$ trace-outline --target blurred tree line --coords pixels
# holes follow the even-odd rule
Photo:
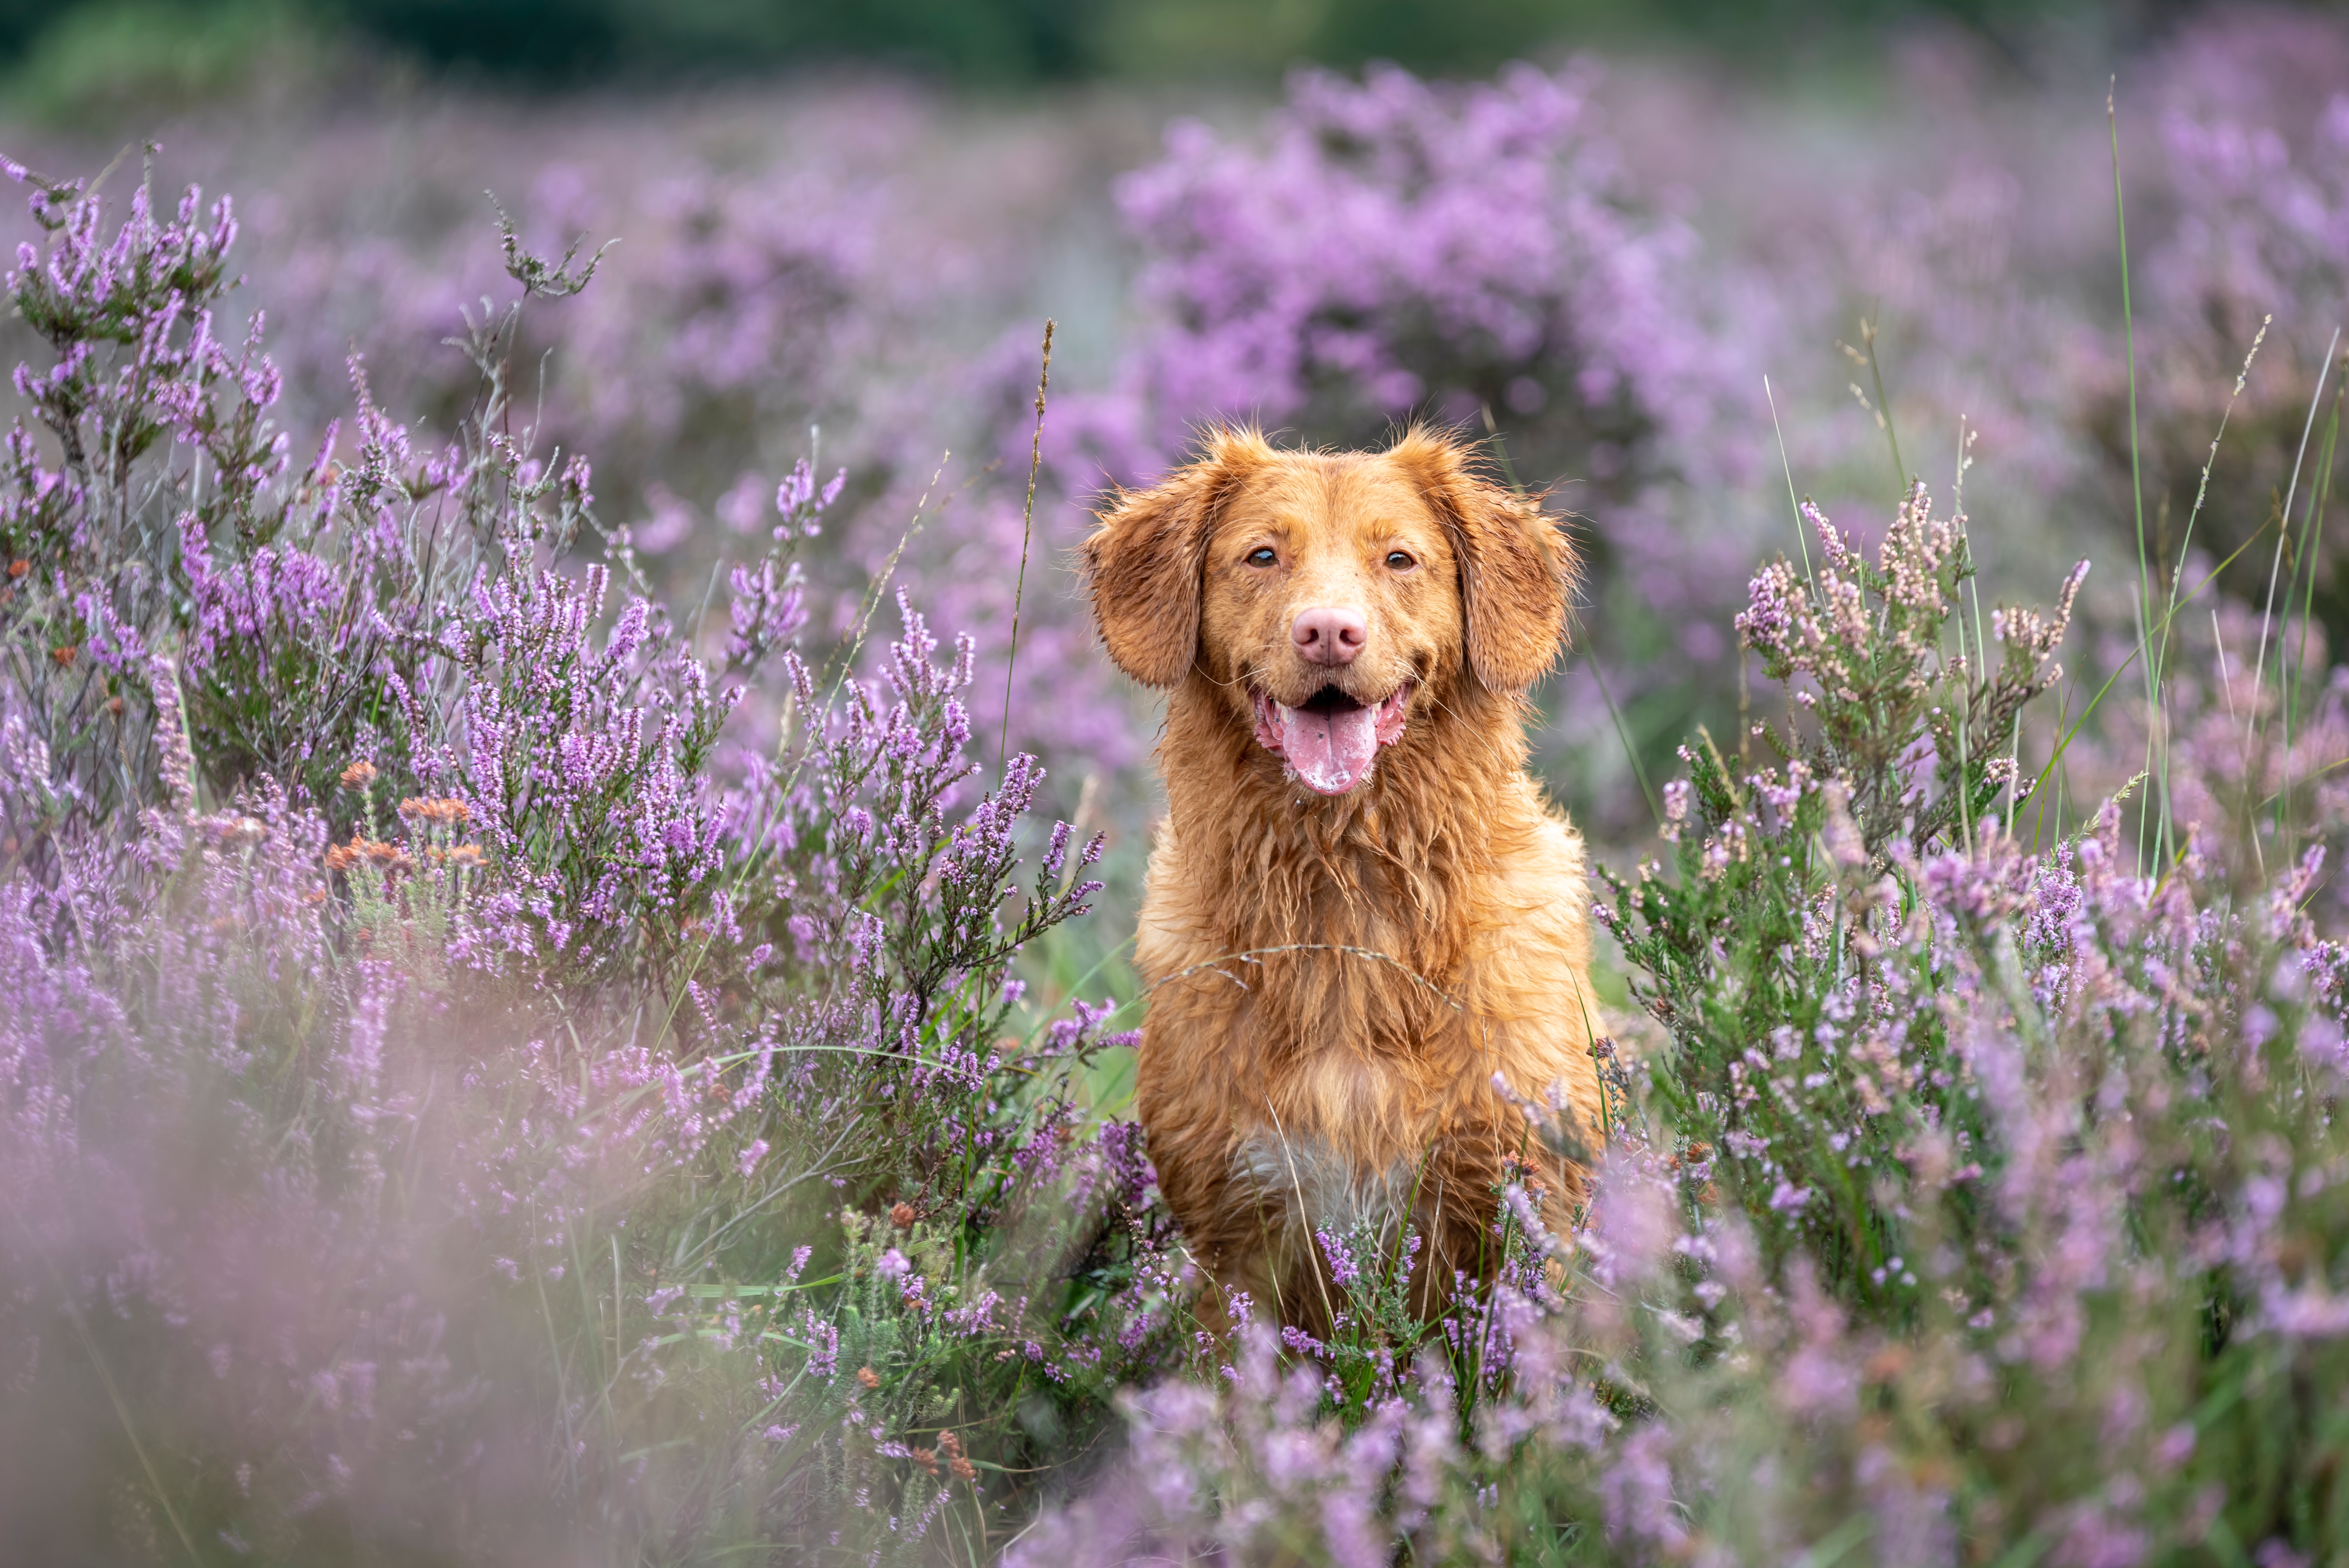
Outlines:
[[[595,80],[707,77],[795,66],[854,62],[933,72],[987,85],[1103,77],[1268,77],[1302,57],[1341,67],[1384,57],[1424,72],[1472,72],[1560,45],[1698,46],[1752,62],[1859,40],[1889,28],[1930,20],[1971,29],[2023,63],[2050,28],[2097,34],[2099,42],[2135,43],[2189,7],[2183,0],[0,0],[0,71],[200,91],[256,54],[296,39],[383,45],[420,63],[559,86]]]

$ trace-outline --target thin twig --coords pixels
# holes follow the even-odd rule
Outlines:
[[[1769,379],[1765,373],[1763,378],[1766,402],[1770,408],[1792,509],[1799,549],[1804,562],[1806,575],[1814,593],[1817,592],[1817,582],[1807,550],[1807,540],[1802,511],[1791,473],[1791,466]]]
[[[1878,326],[1881,315],[1881,302],[1879,298],[1875,317],[1862,320],[1861,326],[1863,339],[1868,350],[1868,361],[1878,399],[1878,417],[1887,435],[1891,457],[1896,468],[1896,490],[1905,492],[1910,477],[1901,459],[1889,400],[1885,387],[1877,349]]]
[[[78,1305],[67,1300],[63,1304],[65,1314],[75,1328],[117,1416],[119,1421],[159,1503],[191,1560],[202,1564],[203,1559],[178,1510],[174,1506],[139,1433],[127,1404]]]
[[[1651,786],[1640,758],[1620,711],[1606,684],[1599,661],[1594,658],[1589,663],[1589,667],[1609,713],[1620,741],[1660,830],[1663,822],[1660,800]],[[1747,651],[1741,638],[1740,657],[1742,669]]]
[[[1496,459],[1513,493],[1523,497],[1526,491],[1506,449],[1505,440],[1498,428],[1489,400],[1481,403],[1482,418]]]
[[[1217,966],[1230,961],[1255,962],[1262,957],[1284,954],[1318,952],[1340,954],[1387,964],[1458,1012],[1465,1012],[1464,1006],[1433,982],[1391,954],[1379,951],[1341,944],[1290,944],[1225,954],[1165,975],[1107,1016],[1139,1002],[1159,987],[1204,972],[1215,972],[1247,988],[1244,983]]]
[[[1040,435],[1046,407],[1050,366],[1056,323],[1049,317],[1043,334],[1040,378],[1034,402],[1036,419],[1031,443],[1031,460],[1023,511],[1022,543],[1015,591],[1015,601],[1006,668],[1003,716],[999,740],[999,777],[1008,761],[1008,731],[1024,585],[1024,573],[1030,552],[1034,502],[1040,461]]]

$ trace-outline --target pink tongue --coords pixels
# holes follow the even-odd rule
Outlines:
[[[1309,788],[1327,796],[1349,791],[1368,776],[1378,747],[1375,707],[1364,707],[1329,717],[1280,706],[1283,753],[1289,765]]]

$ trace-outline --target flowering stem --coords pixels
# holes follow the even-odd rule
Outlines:
[[[1045,411],[1050,358],[1056,322],[1049,317],[1043,334],[1040,378],[1034,403],[1036,420],[1031,441],[1031,460],[1023,509],[1022,545],[1015,587],[1015,601],[1006,668],[1004,707],[999,739],[999,774],[1008,759],[1008,731],[1022,599],[1024,595],[1024,574],[1030,551],[1036,486],[1040,464],[1040,434]]]

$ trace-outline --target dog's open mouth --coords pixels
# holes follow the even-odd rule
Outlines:
[[[1346,794],[1370,776],[1378,748],[1399,740],[1404,729],[1405,711],[1416,683],[1406,681],[1376,704],[1365,704],[1332,685],[1323,686],[1302,705],[1292,708],[1258,691],[1252,692],[1257,742],[1286,760],[1291,774],[1316,792],[1329,796]]]

